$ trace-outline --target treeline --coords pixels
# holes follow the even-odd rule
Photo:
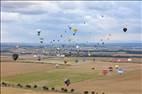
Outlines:
[[[49,91],[56,92],[60,92],[65,94],[69,93],[67,94],[78,94],[75,89],[72,88],[70,89],[65,88],[61,87],[61,89],[58,89],[54,87],[42,86],[34,85],[26,84],[28,85],[23,85],[19,83],[17,84],[12,84],[5,82],[1,82],[0,85],[2,87],[9,87],[22,88],[26,89],[39,90]],[[82,93],[78,93],[81,94],[104,94],[106,93],[102,91],[101,93],[100,93],[95,90],[93,91],[89,91],[87,90]]]
[[[103,55],[94,55],[88,56],[87,54],[85,55],[72,54],[71,55],[69,54],[64,55],[67,57],[71,57],[69,56],[74,57],[107,57],[120,58],[142,58],[142,56],[123,56],[117,55],[119,56],[106,55],[101,54]]]

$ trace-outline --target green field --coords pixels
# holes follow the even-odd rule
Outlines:
[[[55,69],[51,71],[48,71],[47,73],[47,71],[27,73],[23,74],[20,74],[12,76],[2,78],[2,80],[6,81],[7,82],[14,83],[29,84],[34,84],[43,85],[52,86],[50,87],[55,86],[63,86],[64,84],[63,82],[65,78],[70,78],[72,83],[78,82],[90,79],[97,79],[99,77],[98,72],[99,71],[93,71],[91,72],[87,70],[86,72],[82,71],[78,71],[78,69]]]

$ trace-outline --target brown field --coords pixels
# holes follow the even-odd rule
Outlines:
[[[73,88],[78,92],[80,92],[77,94],[83,94],[83,91],[87,90],[89,91],[93,91],[95,90],[99,93],[97,94],[101,94],[101,92],[105,92],[105,94],[142,94],[142,64],[130,63],[114,63],[106,61],[104,61],[105,59],[104,57],[103,60],[99,59],[97,59],[95,63],[91,60],[90,59],[83,63],[81,60],[81,58],[78,59],[80,59],[80,63],[71,63],[74,61],[70,61],[70,66],[65,65],[61,65],[62,69],[66,70],[70,70],[74,72],[79,72],[81,73],[86,72],[91,73],[95,73],[95,71],[99,71],[98,76],[102,77],[103,78],[94,79],[93,77],[88,79],[72,83],[69,87],[70,89]],[[24,60],[25,59],[14,62],[11,60],[6,60],[6,56],[1,63],[1,76],[4,80],[5,77],[9,77],[20,74],[32,73],[33,72],[40,72],[44,71],[49,72],[47,71],[58,70],[55,68],[55,64],[49,64],[51,60],[47,61],[48,59],[42,61],[45,62],[46,60],[46,64],[30,63],[22,63]],[[61,93],[55,92],[51,92],[37,91],[24,89],[7,87],[2,87],[1,90],[1,94],[63,94]],[[122,75],[118,75],[114,72],[105,76],[104,77],[101,73],[101,70],[110,66],[114,66],[115,64],[119,64],[124,70],[125,68],[125,73]],[[52,60],[52,63],[56,62],[54,63],[60,62],[58,63],[63,64],[63,59],[59,59],[55,58],[57,59]],[[92,67],[95,67],[95,70],[91,70]],[[66,58],[68,61],[72,59]],[[42,81],[38,83],[44,83],[44,81]],[[61,87],[63,86],[58,86],[58,88]]]

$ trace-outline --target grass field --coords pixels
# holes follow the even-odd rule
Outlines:
[[[46,64],[30,63],[23,63],[22,64],[23,60],[15,62],[11,61],[10,62],[6,61],[1,63],[1,73],[2,81],[15,84],[20,83],[24,85],[28,84],[33,85],[43,86],[45,85],[49,87],[54,87],[59,89],[64,86],[64,79],[68,77],[71,81],[71,85],[68,87],[69,89],[74,88],[76,92],[76,94],[83,94],[83,91],[88,90],[88,91],[92,91],[94,90],[98,92],[101,94],[101,92],[105,92],[105,94],[141,94],[142,92],[142,76],[141,78],[142,72],[141,74],[142,68],[142,64],[128,63],[114,63],[102,60],[97,59],[95,62],[90,59],[89,59],[84,62],[81,60],[84,58],[78,58],[79,59],[79,63],[72,63],[76,58],[67,58],[65,59],[71,60],[69,65],[63,65],[63,59],[53,59],[53,63],[49,64],[50,62],[46,60]],[[27,94],[22,92],[31,92],[29,94],[45,94],[41,91],[36,92],[33,90],[27,90],[18,88],[4,88],[3,86],[1,94]],[[125,71],[123,75],[119,75],[114,71],[105,76],[103,75],[102,74],[102,69],[106,69],[110,66],[114,67],[116,65],[114,64],[119,64]],[[60,65],[59,68],[55,68],[55,63],[58,62],[62,65]],[[48,94],[59,94],[61,93],[47,92],[45,93]],[[94,66],[95,70],[90,69]],[[14,93],[11,92],[13,91]],[[22,93],[17,93],[20,92]]]

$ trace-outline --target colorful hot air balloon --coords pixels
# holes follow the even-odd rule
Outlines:
[[[115,68],[118,69],[119,67],[119,65],[115,65]]]
[[[124,71],[122,68],[118,68],[120,69],[117,69],[117,73],[120,75],[121,75],[125,72]]]
[[[68,86],[72,83],[70,83],[70,78],[69,80],[68,78],[64,80],[64,84],[67,86]]]
[[[79,30],[76,28],[71,29],[74,31],[72,32],[77,32]]]
[[[103,75],[107,75],[108,71],[109,70],[103,69],[102,72]]]

